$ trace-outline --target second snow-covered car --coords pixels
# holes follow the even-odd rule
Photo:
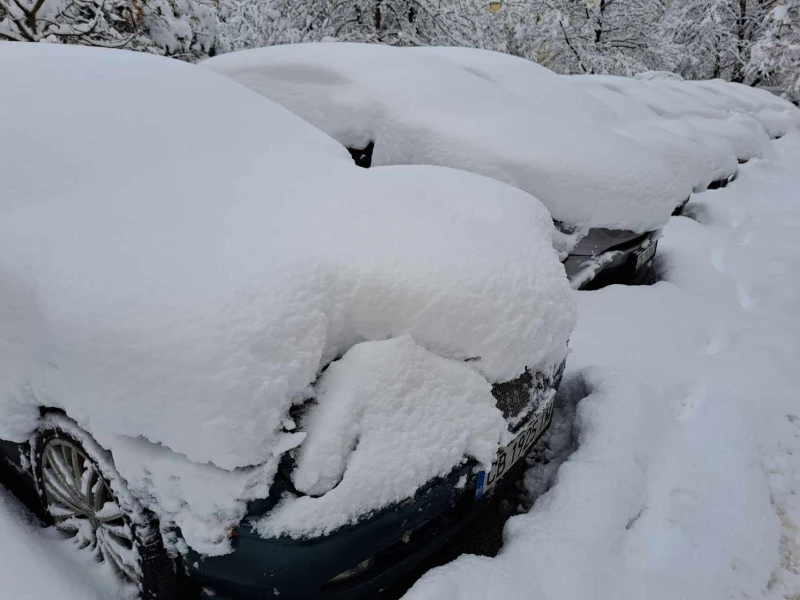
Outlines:
[[[399,48],[367,44],[328,43],[278,46],[228,54],[205,61],[200,65],[226,76],[283,105],[350,149],[356,161],[365,166],[424,164],[451,167],[485,175],[525,190],[543,202],[562,231],[553,242],[564,260],[574,286],[587,285],[601,269],[630,277],[653,257],[659,228],[666,224],[675,206],[689,195],[693,185],[677,176],[659,153],[590,120],[601,104],[553,73],[524,59],[492,52],[460,48]],[[602,255],[583,255],[572,251],[583,237],[595,251],[603,246]],[[621,239],[612,247],[606,247],[610,232]]]
[[[276,104],[206,69],[150,55],[60,44],[0,44],[0,133],[0,371],[0,448],[3,464],[33,487],[50,523],[104,562],[147,599],[172,600],[180,593],[232,599],[356,597],[392,583],[479,511],[547,427],[576,315],[573,297],[552,244],[553,225],[545,208],[523,191],[479,175],[425,165],[360,170],[341,145]]]

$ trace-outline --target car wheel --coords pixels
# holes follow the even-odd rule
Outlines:
[[[175,600],[178,584],[174,562],[165,549],[155,515],[142,507],[132,496],[114,467],[110,455],[72,421],[61,415],[49,415],[31,443],[31,462],[37,490],[51,524],[63,534],[74,539],[78,548],[94,555],[98,561],[108,563],[121,580],[138,587],[142,598],[148,600]]]

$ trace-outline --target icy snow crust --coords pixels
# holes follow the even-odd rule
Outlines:
[[[687,197],[693,187],[677,180],[661,157],[628,138],[575,117],[588,100],[573,91],[573,100],[557,76],[493,53],[465,69],[476,52],[435,49],[411,49],[374,45],[330,43],[277,46],[223,55],[205,61],[200,65],[229,77],[287,107],[346,146],[359,149],[374,140],[373,165],[428,164],[456,167],[507,182],[538,197],[555,219],[581,228],[600,227],[645,232],[665,224],[674,206]],[[508,84],[523,70],[532,74],[511,91],[486,76],[485,63],[501,61],[503,70],[491,76]]]
[[[451,468],[467,455],[486,462],[504,433],[488,384],[515,378],[527,367],[560,363],[575,319],[574,301],[552,245],[553,225],[544,207],[522,191],[478,175],[424,166],[363,170],[354,166],[344,147],[282,108],[206,69],[152,56],[82,47],[0,43],[1,179],[4,183],[0,218],[0,438],[24,442],[38,424],[38,405],[62,408],[113,454],[118,468],[140,500],[158,512],[163,524],[178,523],[189,545],[208,555],[228,551],[224,530],[243,517],[247,499],[266,495],[280,454],[307,435],[282,431],[289,405],[312,396],[320,367],[345,354],[342,365],[333,367],[318,407],[350,411],[341,391],[351,385],[365,418],[358,425],[361,437],[395,444],[392,422],[373,416],[403,400],[418,408],[426,393],[440,402],[425,418],[448,418],[441,432],[460,431],[457,443],[445,449],[405,447],[407,461],[423,451],[432,463],[390,491],[395,500],[410,494],[430,474]],[[329,468],[310,459],[302,468],[309,480],[331,481],[361,458],[348,453],[346,436]],[[308,432],[309,456],[337,440],[312,425]],[[400,392],[406,371],[424,377],[424,386],[404,400]],[[367,356],[356,348],[374,341],[398,350]],[[373,498],[372,509],[391,498]]]

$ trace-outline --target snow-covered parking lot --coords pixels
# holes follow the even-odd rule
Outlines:
[[[49,44],[0,44],[0,181],[7,185],[0,203],[0,455],[4,472],[21,474],[56,528],[42,527],[0,481],[0,600],[111,599],[167,600],[364,597],[394,584],[471,518],[483,514],[520,473],[519,511],[506,524],[498,556],[461,556],[424,574],[406,593],[411,600],[635,600],[800,599],[800,117],[800,111],[765,92],[722,82],[684,82],[652,74],[636,79],[556,76],[529,62],[475,50],[378,48],[379,62],[360,46],[281,47],[278,71],[261,63],[273,49],[230,59],[231,73],[140,54]],[[606,255],[626,284],[579,292],[611,263],[582,264]],[[581,257],[581,275],[568,280],[570,258]],[[454,89],[466,100],[457,111],[446,103]],[[413,61],[418,79],[394,80]],[[357,162],[368,141],[376,164]],[[576,102],[559,112],[560,97]],[[573,159],[567,137],[581,148]]]

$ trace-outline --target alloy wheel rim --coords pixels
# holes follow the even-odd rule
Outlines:
[[[46,443],[42,453],[42,481],[48,509],[58,530],[74,539],[80,548],[90,551],[100,560],[109,564],[127,581],[139,585],[142,579],[139,557],[131,528],[111,491],[108,481],[102,476],[95,462],[88,457],[80,446],[70,440],[55,438]]]

